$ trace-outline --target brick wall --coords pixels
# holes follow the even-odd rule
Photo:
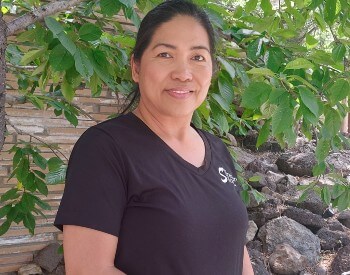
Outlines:
[[[7,103],[6,108],[7,117],[18,129],[35,136],[48,143],[57,143],[66,157],[69,158],[70,153],[76,141],[83,132],[89,127],[101,121],[107,119],[108,115],[118,112],[122,107],[123,99],[108,90],[103,91],[99,98],[91,98],[89,89],[77,90],[74,103],[86,112],[93,117],[93,119],[82,116],[79,117],[79,123],[76,128],[69,123],[63,116],[56,117],[52,110],[39,110],[29,103],[15,105],[11,106]],[[13,224],[9,231],[4,235],[0,237],[0,274],[15,271],[24,264],[30,262],[33,258],[33,254],[44,247],[50,242],[62,240],[62,234],[52,225],[62,194],[65,185],[63,184],[49,186],[49,193],[47,197],[39,196],[51,205],[52,210],[43,212],[47,216],[47,220],[39,216],[35,219],[37,224],[35,231],[35,235],[31,236],[26,228],[21,224],[17,225]],[[18,134],[12,126],[7,127],[9,133],[6,138],[4,147],[0,154],[0,195],[7,191],[9,188],[17,184],[15,179],[8,180],[11,171],[12,159],[13,156],[7,152],[18,140],[30,141],[34,143],[39,144],[36,140],[32,138],[27,134]],[[7,89],[7,94],[16,96],[17,79],[8,73],[7,78],[7,84],[14,89]],[[44,156],[48,158],[55,155],[48,149],[42,150]],[[0,224],[4,221],[0,219]]]

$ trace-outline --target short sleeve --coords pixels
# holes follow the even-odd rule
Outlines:
[[[122,154],[115,140],[105,131],[96,127],[91,127],[78,140],[73,149],[68,165],[65,188],[63,195],[54,224],[58,229],[63,230],[63,225],[73,225],[82,226],[118,236],[127,199],[127,193],[125,173],[123,162]]]

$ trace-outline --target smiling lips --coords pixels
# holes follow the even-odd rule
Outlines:
[[[175,98],[182,99],[188,98],[191,94],[194,91],[187,89],[167,89],[169,90],[165,90],[168,94]]]

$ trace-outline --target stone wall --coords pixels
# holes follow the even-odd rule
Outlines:
[[[14,128],[8,125],[8,134],[6,138],[4,147],[0,154],[0,195],[7,191],[8,189],[17,184],[16,179],[7,180],[11,172],[12,162],[12,155],[7,152],[18,140],[30,141],[39,145],[40,143],[29,135],[37,137],[48,143],[55,143],[59,145],[61,151],[68,158],[73,147],[76,141],[83,132],[89,127],[97,123],[106,119],[110,114],[117,113],[122,107],[123,100],[110,91],[104,90],[99,98],[92,98],[89,89],[81,89],[76,92],[76,96],[73,102],[93,118],[89,118],[84,116],[79,116],[79,123],[76,128],[69,123],[63,116],[57,117],[53,112],[52,108],[48,110],[38,110],[30,103],[11,105],[7,104],[6,109],[7,117],[14,126],[20,130],[27,133],[18,134]],[[62,240],[62,234],[52,225],[62,194],[64,188],[64,184],[55,185],[49,186],[49,193],[47,197],[42,196],[50,205],[52,210],[43,212],[47,216],[47,220],[38,215],[36,221],[37,225],[35,231],[35,235],[31,236],[26,228],[21,224],[17,225],[13,224],[8,232],[4,235],[0,237],[0,274],[5,274],[19,269],[23,265],[31,261],[35,252],[41,249],[51,242]],[[18,96],[17,89],[17,79],[8,73],[7,78],[7,84],[10,88],[6,91],[8,95]],[[48,158],[55,155],[49,149],[42,149],[43,155]],[[3,221],[4,220],[0,220],[0,225]]]

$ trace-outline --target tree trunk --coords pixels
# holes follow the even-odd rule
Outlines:
[[[0,151],[2,150],[4,143],[6,127],[5,118],[5,96],[6,88],[5,84],[6,74],[6,69],[5,52],[7,45],[6,41],[7,35],[6,37],[7,26],[4,20],[3,19],[3,15],[1,11],[1,0],[0,1]]]

